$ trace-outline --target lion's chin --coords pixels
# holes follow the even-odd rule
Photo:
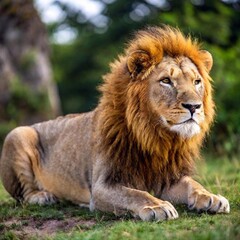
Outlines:
[[[186,123],[172,125],[170,128],[171,131],[176,132],[180,135],[185,138],[190,138],[197,134],[199,134],[201,129],[200,128],[200,127],[196,122],[192,121],[188,122],[184,122]]]

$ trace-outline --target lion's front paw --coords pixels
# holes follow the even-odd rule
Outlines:
[[[190,210],[196,210],[199,212],[207,211],[211,213],[229,213],[230,211],[230,206],[228,200],[224,197],[220,195],[218,195],[212,194],[205,190],[196,190],[189,196],[188,201],[188,206]]]
[[[178,214],[175,208],[174,208],[172,204],[166,201],[162,201],[160,205],[150,206],[146,206],[141,209],[139,213],[140,218],[145,221],[150,221],[155,220],[159,221],[163,220],[174,219],[178,218]]]

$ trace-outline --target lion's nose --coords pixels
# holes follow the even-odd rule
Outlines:
[[[191,114],[195,113],[196,109],[199,109],[201,106],[201,104],[188,104],[182,103],[182,106],[190,111]]]

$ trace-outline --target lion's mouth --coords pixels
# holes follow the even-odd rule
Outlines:
[[[189,124],[193,124],[191,123],[199,124],[192,118],[189,119],[179,123],[175,123],[171,121],[167,121],[168,123],[168,124],[172,125],[176,125],[187,124],[185,123]]]
[[[201,131],[199,123],[194,119],[190,118],[190,119],[177,123],[174,123],[171,125],[169,127],[170,130],[176,132],[183,137],[186,138],[192,137],[193,135],[197,134]]]

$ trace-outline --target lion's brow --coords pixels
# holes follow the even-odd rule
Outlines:
[[[190,67],[185,66],[181,68],[183,75],[187,78],[194,79],[198,79],[199,77],[199,75],[197,71]]]
[[[174,78],[178,78],[181,73],[181,70],[178,65],[174,65],[176,66],[172,66],[169,71],[169,73],[170,77]]]

